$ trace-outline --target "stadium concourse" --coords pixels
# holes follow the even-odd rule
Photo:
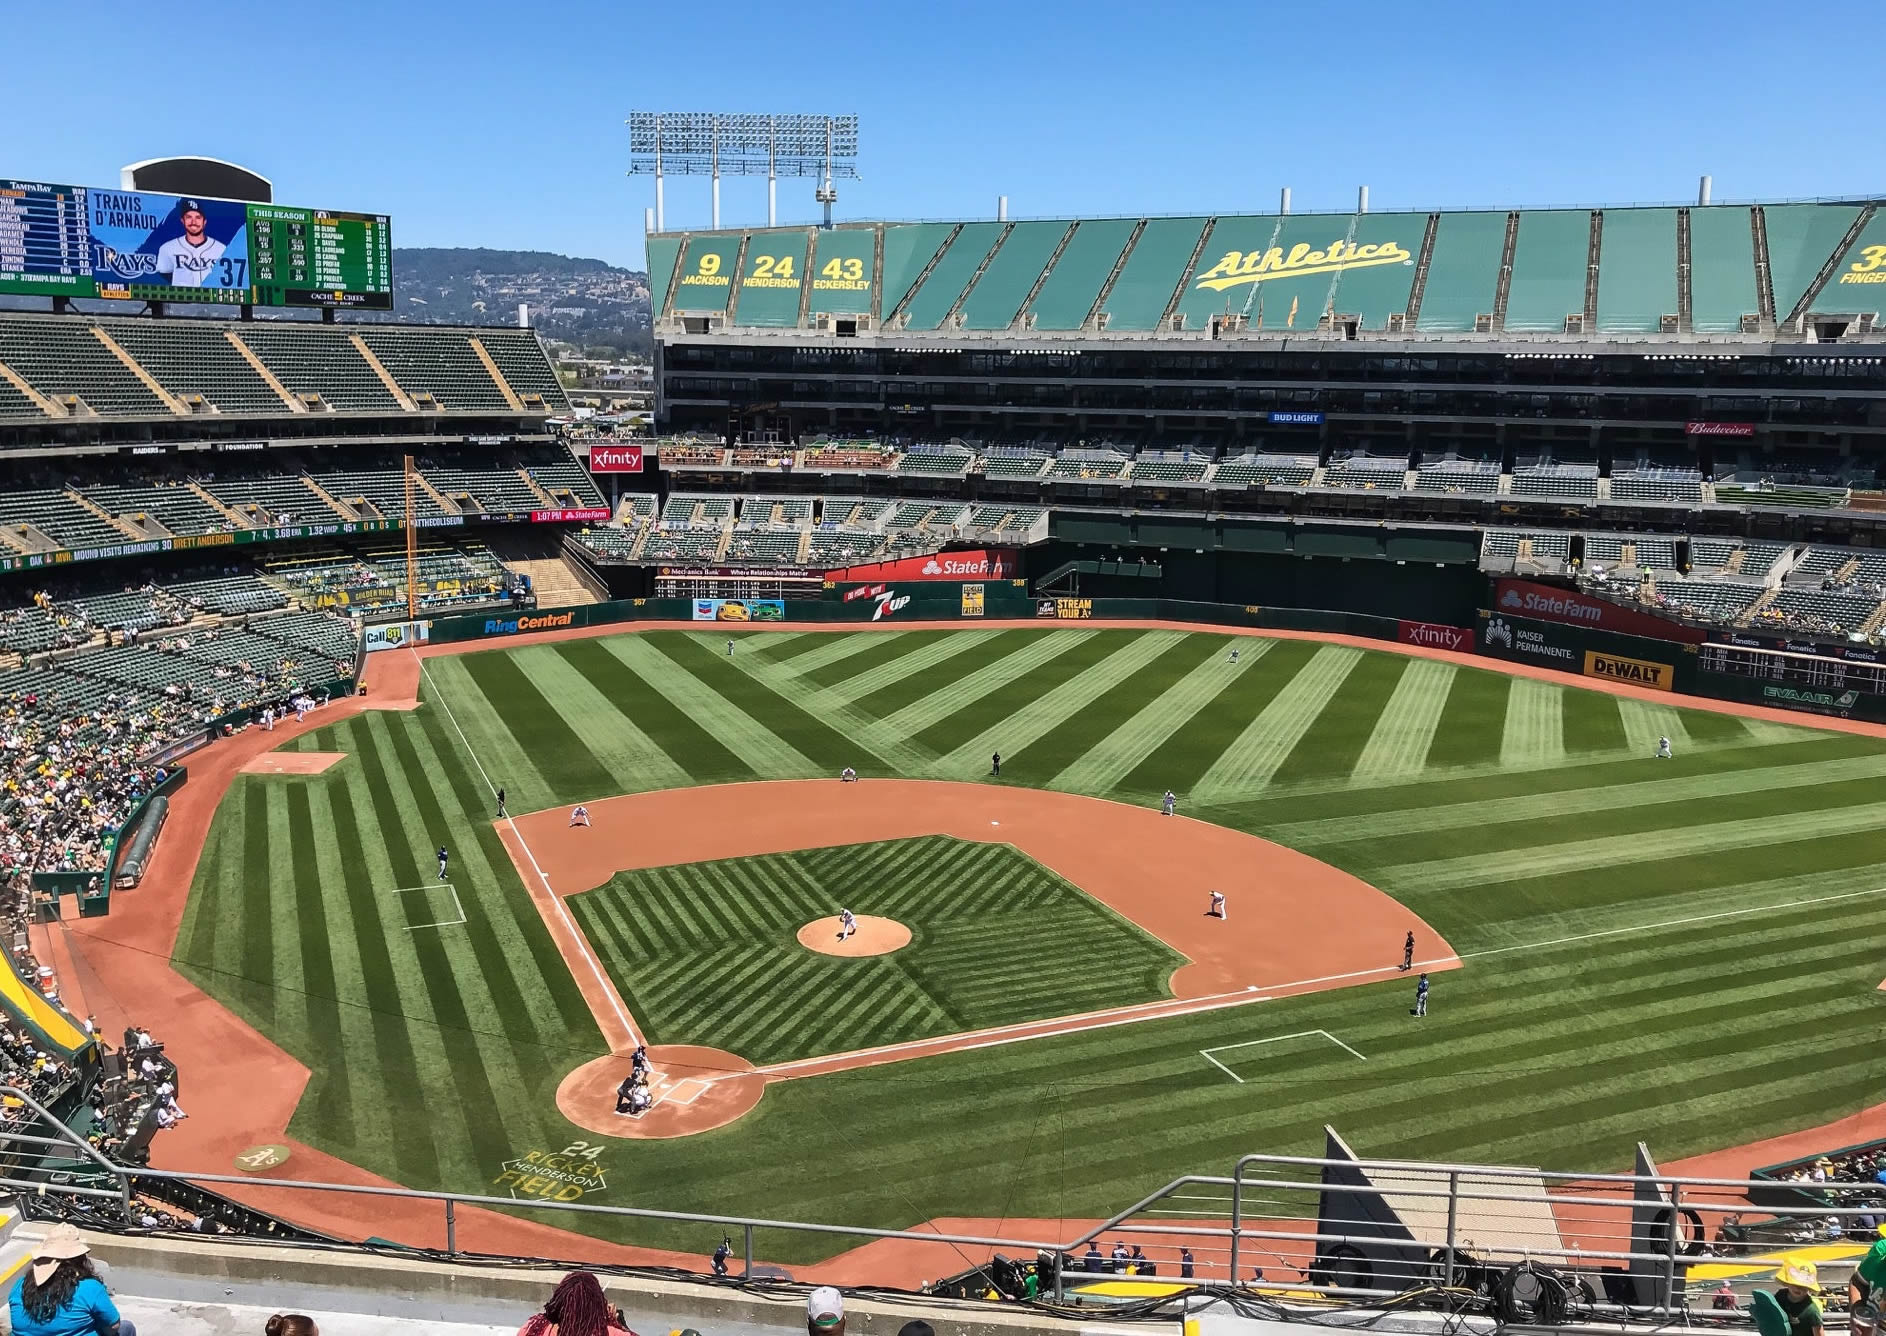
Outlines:
[[[307,1092],[308,1071],[259,1033],[178,977],[169,962],[210,822],[230,781],[274,747],[296,756],[296,739],[364,711],[410,712],[419,703],[422,667],[466,647],[426,646],[417,651],[375,655],[369,662],[365,695],[337,700],[303,723],[284,722],[273,735],[254,728],[215,744],[192,758],[192,784],[178,795],[168,836],[137,895],[120,901],[110,918],[77,925],[51,938],[72,954],[62,973],[77,996],[96,1006],[104,1026],[115,1025],[122,999],[141,998],[194,1082],[196,1116],[156,1145],[159,1166],[218,1171],[258,1144],[288,1147],[293,1177],[340,1183],[383,1184],[387,1181],[295,1138],[290,1123]],[[389,1214],[388,1204],[267,1189],[232,1188],[233,1197],[307,1225],[357,1237],[373,1233],[438,1247],[442,1224],[436,1212],[417,1203]],[[458,1215],[459,1247],[703,1269],[703,1257],[644,1247],[627,1248],[468,1208]],[[945,1256],[941,1246],[883,1241],[811,1267],[797,1265],[797,1274],[845,1283],[911,1281],[936,1275]],[[1067,1237],[1077,1219],[1022,1221],[1011,1219],[934,1221],[940,1231],[1004,1228],[1045,1237]],[[1485,663],[1470,655],[1406,645],[1399,654],[1466,667]],[[593,638],[598,632],[532,632],[513,643],[519,648]],[[1657,693],[1615,682],[1598,688],[1624,698],[1663,699]],[[1879,1126],[1880,1110],[1834,1125],[1844,1132]],[[567,941],[561,943],[569,969],[581,981],[585,968]],[[1783,712],[1716,707],[1778,722],[1792,718]],[[1552,674],[1515,664],[1509,671],[1534,680],[1554,681]],[[944,629],[909,625],[878,632],[890,636]],[[1882,737],[1886,729],[1841,720],[1849,729]],[[669,797],[713,798],[713,790],[688,790]],[[579,894],[585,879],[562,883],[561,894]],[[1817,1132],[1797,1138],[1811,1144]]]

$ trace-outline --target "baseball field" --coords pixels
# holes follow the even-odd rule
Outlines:
[[[900,1227],[943,1216],[1102,1216],[1185,1171],[1223,1172],[1241,1152],[1318,1153],[1329,1122],[1363,1153],[1623,1169],[1639,1137],[1667,1159],[1818,1123],[1877,1099],[1886,904],[1885,742],[1341,644],[1163,629],[992,626],[966,630],[741,632],[650,631],[427,657],[416,710],[366,710],[285,745],[339,758],[319,773],[239,776],[216,812],[175,948],[173,966],[312,1071],[288,1132],[303,1143],[409,1186],[488,1192],[517,1158],[592,1136],[558,1110],[564,1078],[634,1038],[721,1050],[760,1066],[891,1045],[895,1060],[784,1072],[743,1115],[692,1136],[607,1141],[605,1203]],[[1051,794],[1086,796],[1095,840],[1151,813],[1170,788],[1181,815],[1154,830],[1177,849],[1236,831],[1308,856],[1235,881],[1227,924],[1250,937],[1248,998],[1184,985],[1202,950],[1206,886],[1177,852],[1105,893],[1033,845]],[[1422,925],[1421,961],[1435,961],[1430,1015],[1413,1018],[1399,919],[1325,907],[1309,859],[1380,890],[1382,905]],[[936,780],[937,803],[975,813],[974,829],[875,819],[849,834],[845,803],[888,780]],[[843,905],[904,924],[908,946],[854,959],[805,949],[795,931]],[[1306,932],[1384,965],[1302,990],[1269,939]],[[754,835],[742,805],[776,779],[828,782],[796,824]],[[673,833],[651,794],[706,785],[743,785],[693,802],[687,861],[663,862]],[[648,1226],[635,1240],[701,1251],[700,1230]],[[1004,1038],[949,1050],[894,1047],[972,1031]],[[830,1250],[782,1237],[769,1250],[786,1261]],[[1100,1012],[1124,1023],[1025,1027]],[[559,912],[581,931],[582,956],[554,928]],[[567,828],[574,803],[592,806],[591,829]],[[498,785],[517,823],[493,821]]]

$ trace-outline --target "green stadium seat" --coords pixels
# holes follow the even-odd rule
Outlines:
[[[1070,221],[1024,222],[1014,223],[963,300],[961,312],[963,327],[975,330],[1003,330],[1013,325],[1048,263],[1075,225]]]
[[[1042,331],[1074,331],[1082,328],[1101,290],[1121,256],[1137,224],[1128,218],[1079,221],[1029,309],[1035,329]]]
[[[1441,213],[1436,226],[1435,239],[1425,277],[1424,293],[1416,326],[1422,332],[1474,332],[1478,316],[1493,314],[1497,295],[1507,222],[1506,212]]]
[[[1744,318],[1759,316],[1751,210],[1745,206],[1694,207],[1689,214],[1691,273],[1691,330],[1700,334],[1740,332]]]
[[[1209,219],[1200,217],[1149,219],[1125,259],[1101,312],[1110,333],[1154,330],[1176,289],[1187,276],[1187,266]]]
[[[1567,316],[1583,316],[1592,216],[1589,210],[1535,211],[1522,212],[1513,257],[1504,327],[1507,332],[1565,332]]]
[[[1601,333],[1658,333],[1663,315],[1678,315],[1677,266],[1677,209],[1612,209],[1603,212],[1597,307],[1597,330]]]
[[[913,330],[934,330],[942,328],[946,317],[975,276],[1004,232],[1005,224],[991,222],[964,223],[925,279],[909,296],[904,315],[904,327]]]

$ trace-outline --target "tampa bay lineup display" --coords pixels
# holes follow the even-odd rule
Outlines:
[[[143,191],[45,184],[0,179],[0,294],[380,310],[392,310],[390,219],[386,216],[176,196]]]

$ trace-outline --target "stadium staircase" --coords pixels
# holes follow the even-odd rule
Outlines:
[[[1001,231],[966,284],[960,290],[940,325],[944,329],[960,328],[963,307],[969,296],[981,281],[993,261],[1014,231],[1015,223],[1009,222],[1004,225]],[[1045,277],[1046,272],[1045,265],[1041,276]]]
[[[933,254],[928,262],[883,321],[885,328],[899,328],[906,316],[908,307],[915,296],[928,280],[934,270],[951,248],[962,231],[965,224],[957,223]]]
[[[455,515],[463,513],[457,504],[446,497],[425,475],[423,470],[415,468],[414,477],[418,490],[431,499],[445,515]]]
[[[1882,602],[1859,628],[1858,634],[1862,637],[1870,637],[1876,635],[1886,623],[1886,602]]]
[[[1218,222],[1217,215],[1208,218],[1195,243],[1185,266],[1180,272],[1184,274],[1196,273],[1200,257]],[[1174,288],[1156,326],[1157,330],[1163,332],[1171,329],[1176,311],[1187,290],[1184,282],[1179,282]]]
[[[411,412],[416,411],[415,401],[396,381],[390,372],[372,351],[359,333],[349,335],[349,342],[404,411]]]
[[[1097,329],[1105,304],[1110,297],[1118,279],[1146,228],[1147,220],[1143,218],[1137,221],[1113,266],[1099,290],[1082,324],[1081,329]]]
[[[330,510],[344,519],[351,520],[366,518],[355,514],[352,509],[339,501],[313,480],[313,478],[304,473],[299,480]]]
[[[606,595],[585,578],[568,558],[560,555],[555,557],[525,558],[507,558],[505,563],[511,570],[529,577],[539,605],[543,607],[556,607],[593,604],[601,601]]]
[[[503,375],[482,340],[475,336],[470,336],[467,340],[472,350],[494,382],[511,410],[515,412],[524,412],[524,406],[513,388]]]
[[[153,536],[140,530],[128,520],[122,521],[112,515],[98,504],[74,489],[68,488],[62,493],[66,498],[82,509],[87,511],[116,530],[134,538],[145,538]]]
[[[1747,626],[1757,614],[1771,604],[1779,593],[1779,586],[1770,586],[1736,618],[1736,625]]]
[[[305,414],[311,411],[308,404],[290,392],[252,349],[240,338],[234,329],[224,330],[224,335],[234,350],[286,405],[291,413]]]
[[[92,333],[103,347],[152,394],[174,414],[180,416],[190,416],[190,410],[166,389],[161,384],[100,326],[95,325],[90,328]]]
[[[233,525],[244,529],[252,527],[249,518],[217,498],[198,482],[191,478],[186,484],[191,494],[221,515]]]
[[[0,363],[0,381],[9,385],[48,417],[59,418],[67,416],[67,408],[43,395],[26,380],[4,363]]]
[[[1601,501],[1609,501],[1612,497],[1612,479],[1608,477],[1601,477],[1596,480],[1597,492],[1597,498]]]

